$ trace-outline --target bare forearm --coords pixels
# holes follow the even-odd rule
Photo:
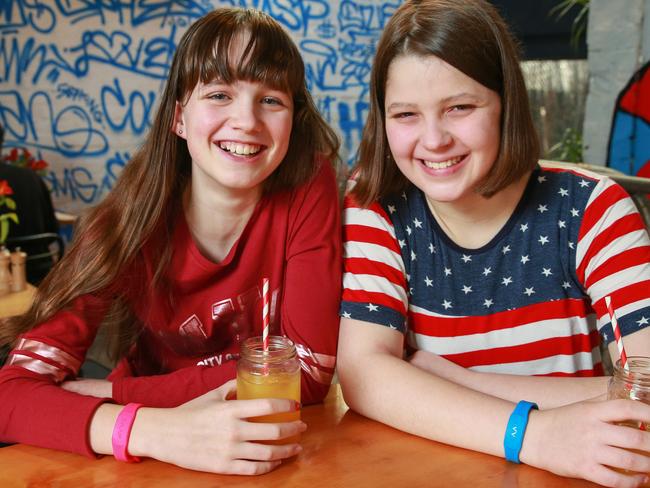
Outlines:
[[[111,439],[112,432],[117,416],[123,407],[119,405],[111,404],[102,404],[96,411],[91,421],[89,432],[89,438],[91,447],[93,451],[99,454],[113,454]]]
[[[436,355],[419,350],[411,359],[410,363],[420,369],[476,391],[501,398],[512,402],[516,402],[523,399],[537,403],[541,409],[553,408],[601,396],[606,393],[609,377],[571,378],[525,376],[503,374],[475,372],[459,366]]]
[[[410,433],[449,444],[499,456],[503,455],[503,437],[509,416],[514,407],[512,403],[468,389],[423,371],[396,357],[381,353],[369,355],[361,360],[347,363],[346,358],[339,357],[339,376],[346,401],[353,409],[369,417]]]

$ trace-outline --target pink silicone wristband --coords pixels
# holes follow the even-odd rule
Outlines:
[[[128,403],[120,412],[116,420],[112,434],[112,441],[113,455],[118,461],[129,462],[140,462],[140,458],[130,455],[128,451],[128,444],[131,432],[137,412],[142,405],[137,403]]]

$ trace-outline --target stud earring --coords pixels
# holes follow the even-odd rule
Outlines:
[[[183,134],[183,133],[182,129],[179,129],[178,132],[179,136],[181,134]]]

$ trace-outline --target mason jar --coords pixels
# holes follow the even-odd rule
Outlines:
[[[643,402],[650,405],[650,357],[632,356],[627,358],[628,369],[623,368],[619,359],[616,363],[613,375],[608,385],[608,399],[629,399]],[[648,431],[650,428],[650,424],[632,420],[617,422],[617,424]],[[616,468],[616,471],[630,473],[629,471]],[[642,487],[649,487],[650,484],[643,484]],[[647,456],[648,452],[639,452]]]
[[[269,336],[269,343],[267,351],[263,349],[262,337],[251,337],[242,342],[240,358],[237,364],[237,399],[282,398],[290,399],[300,404],[300,398],[301,368],[297,357],[295,344],[288,338],[281,336]],[[251,418],[251,421],[258,422],[279,423],[300,420],[300,410],[293,411]],[[283,444],[298,442],[299,435],[276,442]]]
[[[627,359],[628,370],[621,366],[620,360],[617,361],[614,367],[614,372],[608,386],[608,399],[629,399],[643,402],[650,405],[650,357],[632,356]]]

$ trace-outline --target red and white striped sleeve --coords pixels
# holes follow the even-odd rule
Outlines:
[[[343,317],[377,323],[404,331],[408,305],[406,272],[399,245],[392,222],[382,207],[377,202],[365,209],[355,203],[352,197],[346,196],[344,203],[344,223],[343,227],[344,257],[343,295],[340,313]]]
[[[598,329],[609,323],[609,317],[604,299],[607,294],[611,297],[623,334],[628,334],[636,331],[645,326],[650,318],[650,240],[643,221],[633,201],[622,187],[608,178],[602,178],[595,188],[586,206],[578,237],[576,252],[576,273],[590,297],[598,318]]]

